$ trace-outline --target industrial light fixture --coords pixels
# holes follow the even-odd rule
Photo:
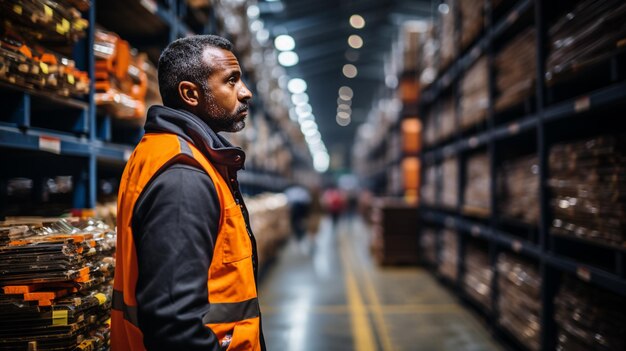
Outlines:
[[[363,17],[357,14],[355,14],[350,17],[349,22],[352,27],[356,29],[360,29],[364,28],[365,24],[365,21]]]
[[[345,77],[346,76],[348,78],[354,78],[357,76],[358,72],[357,67],[351,64],[345,64],[343,67],[342,71]]]
[[[353,91],[350,87],[346,86],[343,86],[339,88],[339,96],[342,100],[346,100],[347,101],[353,98]]]
[[[291,96],[291,100],[294,105],[301,105],[305,104],[309,102],[309,98],[308,94],[304,93],[300,93],[298,94],[294,94]]]
[[[346,105],[351,106],[352,102],[352,100],[350,99],[344,100],[340,95],[337,100],[337,104],[340,105]]]
[[[349,105],[345,104],[339,104],[337,108],[337,111],[344,111],[350,113],[351,113],[351,107]]]
[[[350,113],[343,111],[339,111],[337,114],[337,118],[344,119],[350,119]]]
[[[348,126],[351,122],[351,121],[350,117],[346,118],[342,118],[338,116],[337,115],[336,121],[338,125],[343,127]]]
[[[258,18],[260,14],[260,10],[258,6],[254,5],[252,5],[248,7],[247,11],[247,15],[250,19],[254,19]]]
[[[293,78],[288,82],[287,86],[288,90],[293,94],[298,94],[303,93],[306,91],[307,87],[307,82],[300,78]]]
[[[274,41],[274,45],[277,50],[282,51],[290,51],[294,49],[295,47],[295,43],[294,39],[290,36],[286,34],[284,34],[276,37]]]
[[[350,35],[348,39],[348,43],[352,48],[357,49],[361,48],[363,45],[363,40],[359,35],[353,34],[354,35]]]
[[[296,106],[295,110],[298,115],[300,116],[310,114],[312,114],[312,107],[307,103],[308,104],[304,104]]]
[[[291,51],[287,51],[279,53],[278,58],[278,63],[284,67],[291,67],[295,65],[299,62],[299,58],[297,54],[295,52]]]

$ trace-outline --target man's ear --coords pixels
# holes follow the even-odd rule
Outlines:
[[[188,81],[181,81],[178,86],[178,92],[182,102],[187,106],[191,107],[195,107],[199,105],[200,101],[200,97],[199,88],[196,84]]]

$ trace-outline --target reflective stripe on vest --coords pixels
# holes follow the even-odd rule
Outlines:
[[[230,323],[258,317],[260,314],[258,300],[256,297],[245,301],[234,303],[210,303],[209,312],[204,316],[202,320],[204,324],[224,323]],[[123,292],[117,290],[113,290],[113,294],[112,309],[117,310],[122,312],[125,320],[138,327],[138,316],[137,307],[124,304],[124,299]]]

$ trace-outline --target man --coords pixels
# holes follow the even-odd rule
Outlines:
[[[159,59],[158,70],[159,86],[164,106],[152,106],[148,112],[144,136],[131,156],[121,179],[118,202],[118,240],[113,302],[111,344],[113,350],[264,350],[256,285],[257,265],[256,244],[249,225],[248,214],[239,189],[236,172],[243,167],[245,155],[241,149],[230,145],[218,132],[236,132],[244,128],[251,94],[241,79],[241,71],[230,42],[218,36],[204,35],[175,40],[166,48]]]

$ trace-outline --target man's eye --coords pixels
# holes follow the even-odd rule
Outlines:
[[[229,77],[228,83],[233,84],[237,83],[236,82],[236,78],[235,77],[231,77],[230,79]]]

